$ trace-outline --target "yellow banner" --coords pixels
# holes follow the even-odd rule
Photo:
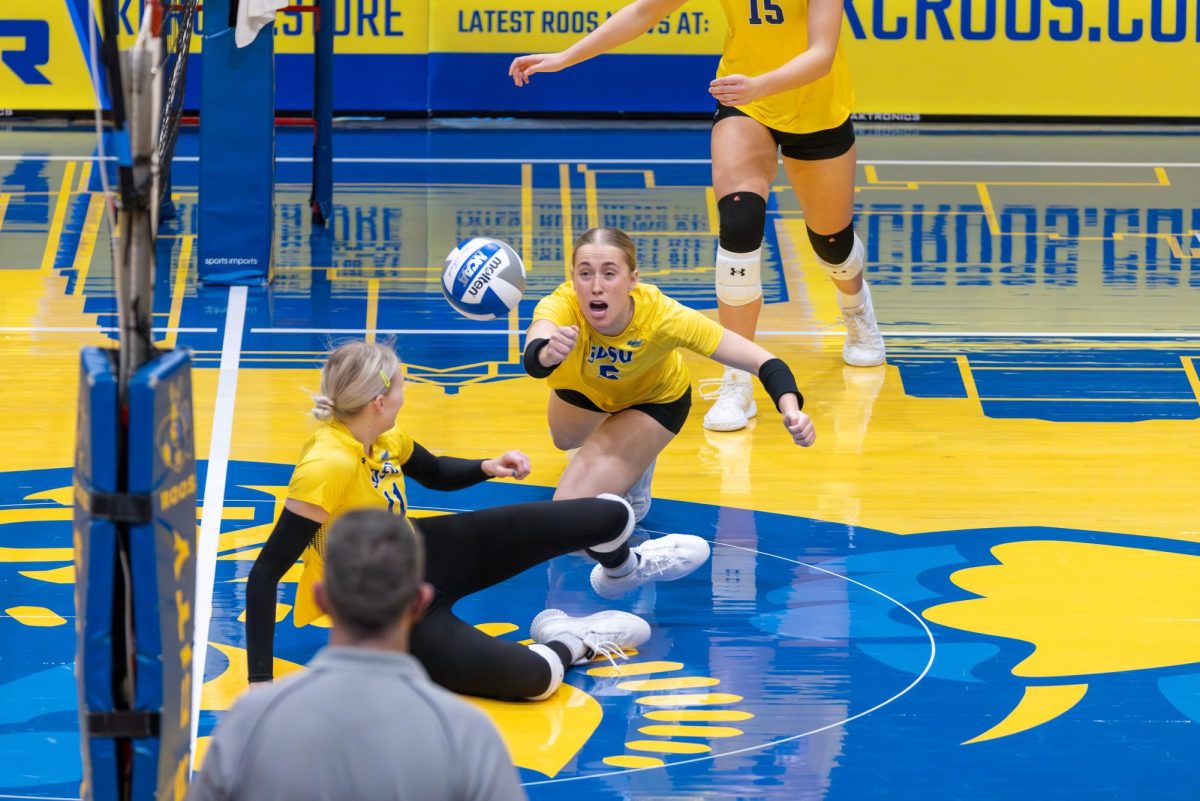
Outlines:
[[[92,86],[80,39],[65,0],[49,2],[30,2],[26,0],[0,0],[0,109],[52,110],[61,109],[85,109],[94,107]]]
[[[382,55],[405,54],[423,54],[428,53],[430,0],[332,0],[334,4],[335,26],[334,49],[336,54],[367,54]],[[309,53],[313,52],[314,13],[280,12],[276,16],[274,45],[276,53]]]
[[[523,53],[562,50],[591,31],[626,4],[629,0],[599,0],[593,3],[574,0],[460,0],[455,3],[431,3],[429,51],[453,53]],[[644,35],[614,52],[636,54],[699,55],[719,53],[723,44],[726,26],[719,0],[691,0]]]
[[[1200,72],[1200,4],[1193,0],[846,0],[845,36],[857,93],[856,111],[867,113],[990,115],[1200,116],[1200,93],[1195,85]]]

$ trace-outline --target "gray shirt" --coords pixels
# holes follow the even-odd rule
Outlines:
[[[409,654],[354,647],[332,646],[322,649],[309,664],[309,669],[272,684],[252,687],[221,720],[187,798],[191,801],[235,800],[284,801],[523,801],[526,797],[503,741],[484,713],[431,682],[420,663]]]

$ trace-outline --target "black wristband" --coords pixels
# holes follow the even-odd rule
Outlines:
[[[789,367],[780,358],[772,358],[765,362],[759,369],[759,379],[779,410],[780,399],[786,394],[793,393],[797,396],[798,408],[803,409],[804,399],[798,388],[793,374]]]
[[[528,374],[535,378],[547,378],[558,365],[546,367],[541,364],[538,358],[540,351],[548,344],[549,340],[545,338],[539,338],[528,341],[523,356],[523,367]]]

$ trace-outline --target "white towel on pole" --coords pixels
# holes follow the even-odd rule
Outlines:
[[[235,42],[238,47],[245,47],[252,43],[261,29],[275,20],[276,11],[291,4],[288,0],[238,0],[237,16],[235,30]]]

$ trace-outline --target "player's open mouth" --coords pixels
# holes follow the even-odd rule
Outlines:
[[[589,302],[589,309],[593,316],[600,317],[606,313],[609,305],[603,301],[594,300]]]

